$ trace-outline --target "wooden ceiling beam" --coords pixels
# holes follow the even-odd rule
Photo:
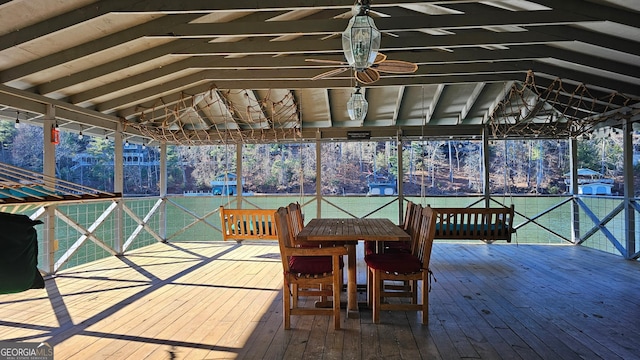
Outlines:
[[[144,111],[166,106],[182,100],[186,94],[195,94],[213,89],[275,89],[279,88],[290,89],[317,88],[321,89],[342,88],[352,88],[352,79],[324,79],[315,81],[277,80],[258,81],[254,80],[243,81],[233,80],[207,82],[200,84],[150,100],[146,101],[120,109],[116,112],[118,116],[129,119]],[[478,74],[454,76],[440,76],[426,77],[419,80],[410,77],[397,79],[393,79],[393,84],[386,79],[382,79],[370,86],[407,85],[419,86],[425,84],[456,83],[465,83],[481,81],[486,82],[498,82],[507,80],[512,77],[516,77],[520,80],[525,78],[525,72],[516,75],[502,74]]]
[[[52,93],[71,86],[120,71],[124,71],[131,67],[166,56],[174,50],[192,46],[198,46],[192,41],[187,42],[173,42],[155,47],[126,57],[118,60],[92,67],[52,81],[36,86],[37,92],[44,95]]]
[[[535,26],[576,23],[594,21],[595,17],[560,11],[518,11],[489,10],[463,14],[457,14],[430,16],[429,15],[374,18],[377,28],[385,32],[398,32],[434,29],[445,29],[449,30],[506,26]],[[174,26],[168,32],[166,28],[154,34],[148,36],[192,38],[209,38],[231,36],[237,36],[258,37],[262,36],[271,37],[295,34],[314,35],[329,35],[337,33],[342,33],[347,26],[348,19],[320,19],[287,21],[249,22],[237,21],[226,23],[191,23]]]
[[[140,38],[144,37],[151,29],[167,27],[179,23],[184,23],[192,20],[197,17],[193,15],[183,15],[179,16],[169,16],[160,18],[140,25],[107,35],[97,40],[86,43],[66,49],[57,52],[2,71],[0,74],[0,82],[7,82],[18,79],[37,72],[41,71],[92,55]],[[192,41],[183,42],[174,42],[173,47],[169,46],[164,49],[169,53],[202,41]]]
[[[208,70],[170,81],[144,90],[126,94],[97,105],[98,110],[107,113],[139,102],[152,101],[158,106],[167,103],[166,96],[157,97],[153,100],[154,94],[176,93],[196,95],[193,90],[188,90],[193,83],[200,88],[207,85],[197,85],[198,83],[207,84],[218,84],[227,83],[229,87],[216,85],[216,87],[238,89],[311,88],[352,87],[353,78],[349,77],[337,77],[318,80],[309,80],[317,73],[312,69],[293,69],[285,72],[280,70],[269,69],[265,70],[248,70],[244,71],[228,70]],[[444,79],[449,83],[465,82],[480,78],[490,81],[497,81],[514,78],[518,79],[523,78],[526,70],[514,70],[514,65],[497,63],[490,64],[442,65],[448,70],[440,73],[433,69],[418,70],[417,75],[407,77],[399,76],[395,77],[385,75],[377,82],[366,86],[369,87],[395,85],[413,85],[430,84]]]

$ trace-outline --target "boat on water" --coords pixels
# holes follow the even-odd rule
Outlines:
[[[235,173],[225,173],[217,176],[214,180],[210,181],[211,186],[213,195],[236,195],[240,192],[242,192],[244,182],[243,180],[239,186],[236,175]]]
[[[392,175],[385,175],[378,173],[372,173],[367,176],[368,188],[368,196],[373,195],[397,195],[397,185],[396,178]]]
[[[612,189],[614,185],[614,179],[605,177],[602,173],[586,168],[581,168],[577,170],[578,181],[578,195],[612,195]],[[567,191],[571,191],[571,186],[570,173],[565,173],[565,183],[567,186]]]

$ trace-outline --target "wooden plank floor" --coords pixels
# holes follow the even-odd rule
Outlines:
[[[292,317],[293,330],[282,330],[282,271],[277,244],[271,242],[237,243],[157,243],[122,257],[114,257],[64,271],[46,282],[46,289],[0,296],[0,341],[46,341],[53,346],[56,359],[428,359],[640,359],[640,263],[581,247],[502,244],[465,244],[435,243],[431,265],[436,277],[430,297],[430,326],[421,326],[416,312],[383,312],[378,326],[371,322],[371,310],[361,309],[360,319],[347,319],[343,312],[342,330],[334,330],[330,317]]]

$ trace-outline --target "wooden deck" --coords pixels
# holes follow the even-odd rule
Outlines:
[[[282,330],[281,266],[277,244],[273,242],[234,244],[217,242],[156,244],[136,251],[124,257],[114,257],[65,271],[46,282],[46,290],[30,290],[21,294],[0,295],[0,341],[46,341],[54,347],[55,359],[342,359],[635,359],[640,358],[640,263],[581,247],[502,244],[460,244],[438,243],[434,246],[432,264],[437,281],[432,285],[429,326],[421,326],[415,312],[384,312],[379,325],[372,324],[370,311],[362,308],[359,319],[343,319],[343,330],[334,330],[329,317],[292,317],[293,330]]]

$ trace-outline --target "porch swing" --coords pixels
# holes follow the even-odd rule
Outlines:
[[[497,240],[504,240],[510,243],[514,232],[513,221],[515,211],[513,203],[510,207],[504,206],[505,201],[503,198],[502,206],[494,208],[490,207],[488,202],[482,207],[474,207],[480,200],[466,207],[432,207],[436,216],[435,239],[452,240],[480,240],[486,243],[491,243]],[[431,206],[425,203],[426,194],[425,187],[424,171],[423,170],[420,199],[420,206]],[[424,127],[426,123],[424,104],[424,87],[423,90],[423,116],[421,139],[424,147]],[[405,224],[411,221],[406,218],[412,212],[408,203]],[[506,196],[506,173],[505,175],[505,198]]]
[[[278,240],[276,231],[275,218],[276,209],[243,209],[239,208],[235,209],[226,208],[220,205],[219,212],[221,223],[223,240],[235,240],[239,243],[244,240]],[[302,228],[304,219],[302,212],[302,206],[299,202],[294,204],[290,204],[291,209],[295,211],[297,218],[295,221],[294,235]],[[225,182],[228,182],[229,166],[228,145],[225,137]],[[300,199],[303,200],[304,192],[304,171],[302,167],[302,161],[300,161],[300,177],[301,181],[300,190]],[[242,193],[242,176],[240,176],[240,187],[236,184],[236,196]],[[226,205],[231,204],[231,191],[226,191],[225,194],[227,198]],[[302,138],[300,138],[300,148],[302,148]],[[300,151],[298,156],[303,157]],[[277,133],[274,141],[277,141]]]
[[[222,204],[219,208],[219,212],[221,223],[221,230],[224,241],[231,240],[235,240],[238,244],[245,240],[277,240],[275,224],[275,209],[259,209],[225,208]],[[228,145],[225,140],[225,184],[228,184],[229,164]],[[226,196],[226,205],[231,204],[231,192],[228,188],[222,196]],[[236,179],[236,196],[243,191],[238,188],[238,183]],[[242,179],[240,179],[240,187],[242,187]]]
[[[513,226],[513,220],[515,212],[513,201],[510,207],[504,205],[506,197],[507,185],[507,177],[506,172],[507,166],[505,166],[503,199],[502,206],[493,208],[489,206],[487,195],[485,193],[486,204],[482,207],[472,207],[476,204],[482,201],[482,199],[464,208],[448,207],[432,208],[436,213],[435,239],[458,240],[480,240],[486,243],[492,243],[498,240],[504,240],[509,244],[512,239],[512,234],[516,232]],[[508,160],[505,155],[505,162]]]

